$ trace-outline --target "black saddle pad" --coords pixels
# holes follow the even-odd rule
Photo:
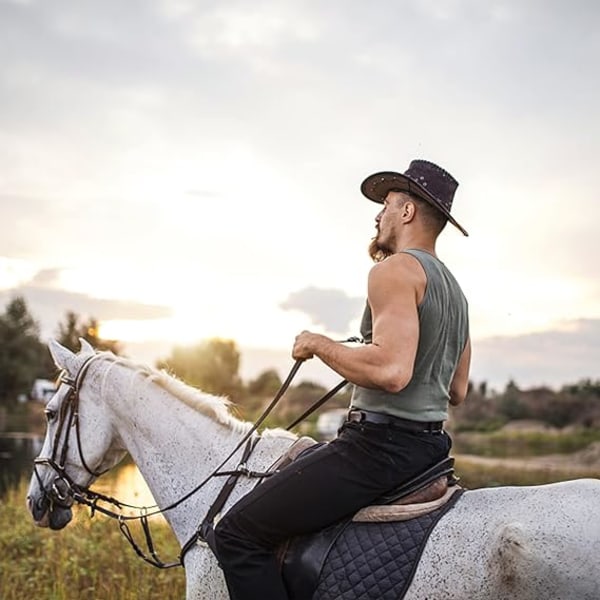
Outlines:
[[[428,514],[404,522],[372,523],[356,523],[348,521],[334,525],[320,533],[295,539],[290,546],[284,561],[283,573],[291,600],[401,600],[410,585],[423,550],[431,532],[439,520],[455,503],[462,494],[460,489],[445,505]]]

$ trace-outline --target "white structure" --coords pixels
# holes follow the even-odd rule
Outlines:
[[[333,439],[345,420],[348,413],[348,408],[342,408],[340,409],[333,409],[323,412],[318,418],[316,426],[318,438],[323,441]]]
[[[44,379],[35,379],[30,395],[30,399],[47,404],[56,392],[56,384],[52,381]]]

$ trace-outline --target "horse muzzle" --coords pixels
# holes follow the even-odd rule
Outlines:
[[[44,494],[34,498],[28,495],[27,500],[28,508],[37,527],[48,527],[53,530],[59,530],[65,527],[72,519],[72,509],[68,506],[56,504]]]
[[[58,530],[63,528],[69,523],[72,518],[72,511],[71,507],[73,503],[72,491],[70,485],[64,479],[57,477],[49,490],[39,489],[31,489],[27,499],[27,506],[36,525],[40,527],[48,527],[53,530]]]

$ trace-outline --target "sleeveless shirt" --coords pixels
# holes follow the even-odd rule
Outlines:
[[[441,261],[425,250],[409,249],[404,251],[417,259],[424,269],[427,281],[424,296],[418,307],[419,337],[412,379],[408,385],[397,393],[355,386],[353,392],[351,403],[353,407],[392,415],[416,421],[442,421],[447,418],[450,385],[469,335],[468,311],[467,301],[456,279]],[[372,316],[370,307],[367,301],[361,324],[361,334],[366,343],[372,343]]]

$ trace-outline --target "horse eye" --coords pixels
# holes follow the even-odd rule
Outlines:
[[[49,423],[54,420],[56,416],[56,412],[53,410],[46,408],[44,412],[45,412],[46,418],[48,423]]]

